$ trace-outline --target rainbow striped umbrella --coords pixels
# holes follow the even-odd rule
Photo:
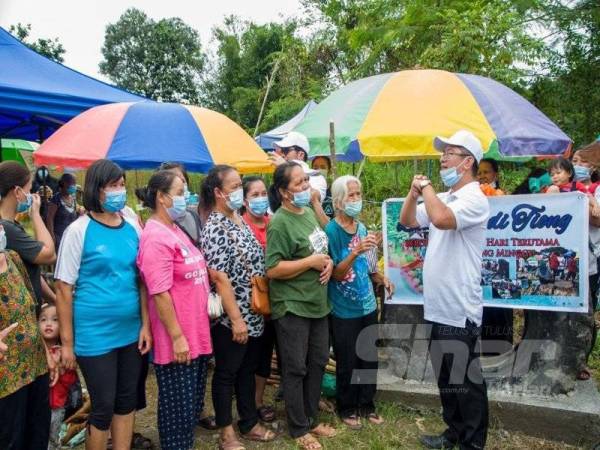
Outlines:
[[[311,145],[311,157],[329,154],[329,124],[332,120],[335,125],[336,151],[340,160],[354,162],[366,156],[375,161],[390,161],[414,158],[438,158],[439,154],[433,148],[433,140],[436,135],[449,136],[460,129],[468,129],[477,134],[485,150],[496,146],[500,157],[555,156],[570,150],[572,143],[569,137],[532,104],[507,87],[491,79],[480,76],[454,73],[438,70],[408,70],[373,76],[355,81],[335,91],[313,109],[295,129],[308,137]]]
[[[239,126],[224,115],[201,107],[148,101],[131,103],[116,103],[94,107],[73,118],[47,139],[33,155],[36,165],[53,165],[74,168],[86,168],[98,159],[107,158],[117,163],[125,169],[153,169],[166,160],[183,163],[189,171],[205,172],[217,164],[228,164],[234,166],[242,173],[270,172],[273,168],[266,155],[249,135]]]

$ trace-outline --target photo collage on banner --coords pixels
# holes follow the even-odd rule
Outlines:
[[[561,311],[586,312],[588,307],[588,200],[583,193],[565,193],[553,195],[535,195],[501,196],[489,198],[490,214],[487,224],[486,242],[482,251],[482,286],[484,306]],[[385,273],[396,286],[395,295],[386,303],[399,304],[423,304],[423,267],[428,241],[428,229],[407,229],[398,222],[403,199],[388,199],[382,205],[382,221],[384,225],[384,251]],[[461,264],[452,259],[452,255],[448,255],[448,264]]]

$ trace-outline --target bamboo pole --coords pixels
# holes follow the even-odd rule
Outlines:
[[[259,114],[255,128],[253,137],[257,137],[258,130],[264,111],[266,104],[267,99],[276,74],[278,70],[281,59],[276,60],[276,61],[272,71],[269,77],[267,77],[267,84],[266,91],[264,96]]]

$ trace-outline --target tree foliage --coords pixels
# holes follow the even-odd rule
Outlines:
[[[261,123],[260,131],[277,125],[297,112],[311,98],[322,96],[323,81],[327,78],[328,67],[319,62],[310,43],[296,36],[297,25],[292,22],[259,25],[241,20],[233,15],[225,20],[224,25],[215,29],[214,36],[218,46],[203,84],[203,102],[207,107],[223,112],[253,133],[259,115],[262,103],[267,92],[268,79],[273,78],[266,102],[267,107]]]
[[[583,0],[566,4],[558,1],[550,8],[547,22],[554,38],[549,44],[553,52],[548,61],[548,74],[537,78],[531,88],[533,101],[544,111],[564,130],[570,135],[578,146],[591,142],[600,134],[600,4],[595,0]]]
[[[100,72],[108,77],[115,83],[127,89],[153,99],[164,101],[197,103],[199,98],[199,81],[205,62],[205,56],[202,50],[198,32],[178,18],[171,18],[155,21],[138,9],[131,8],[124,13],[116,23],[107,25],[102,53],[104,58],[100,65]]]
[[[29,39],[32,28],[30,24],[23,25],[25,24],[18,23],[18,24],[10,26],[9,31],[12,34],[34,51],[58,63],[63,63],[64,59],[65,49],[57,38],[52,39],[46,38],[40,38],[32,42]]]

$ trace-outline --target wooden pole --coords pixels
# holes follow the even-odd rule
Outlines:
[[[336,152],[335,137],[335,126],[333,121],[330,121],[329,126],[329,141],[330,153],[331,165],[332,175],[334,179],[337,178]]]

